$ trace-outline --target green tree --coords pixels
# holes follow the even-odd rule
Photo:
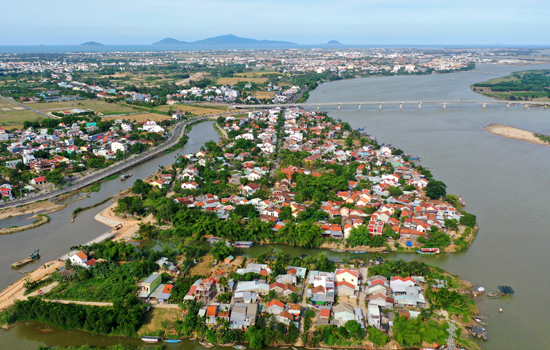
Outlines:
[[[446,186],[443,182],[434,180],[430,180],[427,185],[425,189],[425,191],[426,195],[432,199],[438,199],[445,196],[446,194]]]

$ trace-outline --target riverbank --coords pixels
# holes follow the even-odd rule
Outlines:
[[[3,310],[12,305],[13,305],[15,300],[26,300],[28,297],[35,296],[36,291],[28,295],[24,295],[25,289],[24,285],[26,279],[30,279],[30,281],[37,281],[46,278],[51,274],[64,265],[64,261],[53,260],[39,266],[34,270],[23,277],[5,289],[0,294],[0,310]]]
[[[507,138],[526,142],[538,145],[550,146],[549,144],[536,137],[534,133],[529,131],[514,127],[506,125],[500,124],[490,124],[483,129],[492,134],[500,136]]]

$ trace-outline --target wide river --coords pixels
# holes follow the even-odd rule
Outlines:
[[[420,259],[443,268],[489,290],[496,290],[496,285],[511,285],[516,292],[515,296],[492,300],[480,297],[478,304],[482,313],[488,317],[489,341],[480,345],[485,349],[549,349],[550,317],[543,303],[550,276],[550,256],[547,252],[550,238],[546,225],[550,216],[550,202],[548,198],[550,165],[550,148],[508,139],[486,133],[482,128],[491,123],[500,123],[550,135],[550,110],[539,108],[500,107],[462,106],[430,106],[426,104],[418,111],[418,105],[405,105],[400,112],[398,106],[363,108],[327,109],[331,116],[348,122],[355,127],[364,129],[379,140],[401,148],[407,153],[421,156],[423,165],[429,167],[435,177],[445,182],[449,193],[460,194],[467,202],[467,210],[477,215],[480,231],[468,252],[435,256],[419,256],[411,254],[390,254],[388,258]],[[69,246],[87,242],[107,230],[106,226],[94,220],[94,216],[109,204],[81,213],[74,224],[70,224],[70,214],[75,207],[93,204],[128,187],[138,178],[144,178],[162,165],[172,164],[175,154],[168,154],[131,169],[134,176],[125,182],[115,180],[102,184],[102,190],[88,199],[71,204],[67,209],[50,215],[52,222],[37,229],[0,237],[0,289],[5,287],[22,276],[8,265],[40,247],[44,262],[67,253]],[[382,77],[341,81],[324,84],[311,93],[308,102],[351,101],[443,100],[489,100],[470,91],[471,84],[520,70],[550,68],[550,66],[510,66],[480,65],[473,71],[439,75]],[[0,332],[0,341],[5,349],[35,349],[39,345],[72,345],[83,344],[106,345],[119,343],[134,344],[139,341],[90,336],[84,333],[55,330],[44,332],[44,325],[31,322],[16,326],[13,330]],[[189,142],[180,153],[196,152],[205,141],[218,139],[209,122],[194,126]],[[293,255],[317,252],[285,247],[285,252]],[[187,342],[169,348],[193,349],[195,344]],[[258,246],[246,251],[252,256],[267,248]],[[340,258],[348,255],[324,251],[331,258]]]

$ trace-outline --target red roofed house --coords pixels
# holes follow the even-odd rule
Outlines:
[[[405,278],[398,276],[395,277],[394,276],[390,282],[390,287],[392,290],[397,287],[411,287],[415,285],[415,280],[410,277]]]
[[[38,177],[31,180],[30,183],[35,186],[37,185],[41,185],[46,183],[47,182],[45,177],[43,175],[42,177]]]

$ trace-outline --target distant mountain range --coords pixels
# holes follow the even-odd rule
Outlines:
[[[166,38],[152,44],[153,45],[179,45],[208,46],[259,46],[268,46],[272,47],[277,46],[282,46],[286,47],[291,46],[297,46],[297,44],[295,43],[283,41],[259,40],[239,37],[229,34],[231,35],[223,35],[211,38],[209,38],[192,42],[181,41],[171,38]]]

